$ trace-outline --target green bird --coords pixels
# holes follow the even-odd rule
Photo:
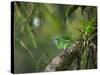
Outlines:
[[[73,41],[72,41],[71,37],[69,37],[65,35],[64,36],[56,38],[55,40],[54,38],[54,42],[57,48],[60,49],[65,49],[71,45]]]

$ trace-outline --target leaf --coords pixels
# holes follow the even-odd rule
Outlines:
[[[28,17],[32,14],[33,10],[33,4],[31,3],[26,3],[20,2],[22,3],[16,2],[16,6],[17,5],[20,12],[22,16],[27,17]]]
[[[97,33],[95,33],[91,35],[88,39],[88,41],[92,41],[94,38],[95,37],[97,36]]]
[[[81,18],[82,30],[84,31],[82,31],[84,35],[88,35],[92,33],[94,31],[95,27],[94,26],[95,18],[90,19],[92,20],[86,20],[86,21],[82,19]]]
[[[31,51],[25,44],[22,40],[20,40],[20,45],[21,43],[22,47],[26,48],[24,49],[27,50],[27,51],[32,58],[34,57]]]
[[[67,17],[71,16],[73,13],[74,12],[80,7],[78,5],[76,6],[77,5],[73,6],[69,9],[67,13]]]
[[[25,29],[25,25],[21,26],[20,32],[21,31],[23,33]]]
[[[37,43],[36,43],[34,34],[31,32],[31,27],[30,29],[29,25],[25,25],[27,26],[27,30],[32,41],[33,46],[36,48],[37,48]]]

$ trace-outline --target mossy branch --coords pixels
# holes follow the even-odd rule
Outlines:
[[[77,56],[79,52],[81,45],[80,41],[77,41],[70,46],[64,50],[60,51],[62,52],[54,58],[52,60],[47,66],[44,71],[48,72],[51,71],[49,72],[54,71],[64,70],[65,69],[65,65],[66,66],[72,65],[71,64],[73,61]]]

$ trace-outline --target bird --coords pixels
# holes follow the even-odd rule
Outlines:
[[[65,49],[71,45],[73,41],[71,38],[71,37],[64,35],[65,36],[56,37],[54,40],[54,42],[57,48],[60,49]]]

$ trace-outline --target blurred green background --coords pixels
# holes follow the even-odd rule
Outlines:
[[[69,18],[68,15],[69,15],[68,12],[71,7],[73,7],[73,5],[69,5],[55,4],[39,3],[19,2],[14,2],[14,44],[14,61],[15,73],[19,73],[36,72],[41,72],[45,69],[46,65],[62,50],[57,49],[53,41],[54,38],[61,36],[65,34],[70,36],[74,36],[73,37],[75,41],[78,37],[79,38],[80,33],[74,28],[81,28],[80,24],[80,20],[82,16],[81,8],[79,8],[73,12],[74,11],[70,12],[71,16]]]

